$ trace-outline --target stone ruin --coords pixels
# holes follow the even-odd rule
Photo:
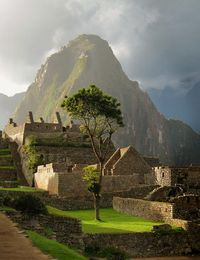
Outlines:
[[[58,134],[62,133],[63,131],[62,120],[61,122],[60,114],[56,111],[56,116],[57,122],[53,123],[48,123],[44,122],[43,118],[40,118],[40,122],[35,122],[33,117],[33,113],[30,111],[27,117],[27,118],[26,122],[20,125],[14,122],[12,118],[9,119],[9,123],[5,126],[4,132],[4,136],[9,138],[11,141],[15,141],[16,142],[20,145],[24,144],[25,142],[26,137],[30,135],[36,135],[45,134],[50,136],[57,133]]]
[[[183,187],[184,189],[193,188],[200,188],[200,166],[197,166],[191,165],[187,167],[176,167],[162,166],[154,167],[153,170],[154,183],[160,186],[174,186],[179,185]]]
[[[151,168],[133,147],[127,147],[116,150],[105,165],[104,170],[104,174],[102,180],[102,192],[109,192],[126,191],[134,187],[146,184],[144,183],[144,174],[151,174]],[[73,164],[72,159],[70,162],[62,164],[50,164],[38,166],[37,171],[34,176],[35,176],[35,183],[36,187],[44,189],[48,191],[52,194],[68,197],[83,197],[88,195],[86,184],[82,179],[83,171],[83,167],[89,164],[83,164],[79,163]]]

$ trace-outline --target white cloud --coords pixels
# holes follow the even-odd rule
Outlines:
[[[200,39],[200,18],[199,14],[200,0],[108,0],[58,0],[0,0],[0,66],[1,76],[0,80],[1,92],[8,93],[7,87],[10,86],[10,93],[20,90],[20,84],[22,90],[27,82],[31,83],[34,79],[36,71],[47,56],[79,35],[84,33],[97,34],[109,42],[127,74],[130,78],[140,80],[145,88],[153,84],[159,88],[169,83],[179,86],[179,81],[188,75],[198,74],[200,65],[200,49],[199,45]],[[15,83],[13,84],[7,84],[5,89],[5,81]]]

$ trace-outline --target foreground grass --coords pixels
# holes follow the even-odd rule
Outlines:
[[[40,249],[43,253],[50,255],[56,259],[61,260],[67,260],[65,259],[72,260],[82,260],[87,259],[83,256],[82,256],[75,251],[71,249],[68,248],[68,247],[53,240],[47,239],[46,237],[42,236],[35,232],[28,230],[27,233],[29,237],[32,241],[34,245]]]
[[[18,186],[20,187],[12,188],[6,188],[0,187],[0,191],[3,190],[7,191],[11,191],[26,192],[44,192],[44,190],[40,189],[32,188],[34,187],[24,186]]]
[[[48,212],[54,215],[72,217],[80,219],[82,223],[83,232],[88,233],[119,233],[124,232],[122,233],[129,232],[150,232],[153,226],[157,224],[162,224],[161,222],[157,222],[143,219],[143,218],[131,216],[117,212],[111,208],[101,209],[101,215],[102,221],[98,221],[94,220],[94,210],[85,210],[65,211],[61,210],[48,206]]]

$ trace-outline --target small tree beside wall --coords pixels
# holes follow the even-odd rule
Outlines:
[[[103,93],[103,91],[94,85],[92,85],[88,88],[80,89],[77,93],[70,97],[66,97],[63,102],[61,106],[68,112],[72,119],[77,119],[80,123],[80,128],[81,132],[86,134],[89,136],[93,151],[97,159],[99,166],[98,175],[98,179],[94,181],[95,189],[90,189],[94,196],[95,218],[100,221],[100,215],[99,211],[100,207],[100,197],[102,180],[103,170],[104,165],[106,161],[106,157],[108,153],[111,143],[111,138],[118,128],[123,126],[123,122],[122,115],[120,108],[120,104],[117,99]],[[90,170],[86,169],[86,175],[92,172],[91,168]],[[87,182],[91,184],[88,178]]]

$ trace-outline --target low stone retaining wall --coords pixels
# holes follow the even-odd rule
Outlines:
[[[195,242],[188,234],[188,233],[183,231],[179,233],[163,234],[153,233],[148,232],[142,233],[137,233],[115,234],[88,234],[83,237],[83,241],[86,248],[100,249],[104,249],[110,247],[115,247],[126,253],[131,257],[142,257],[165,256],[175,256],[188,254],[192,252],[192,250],[196,250]]]
[[[3,166],[8,166],[13,165],[13,161],[12,157],[8,157],[4,156],[6,157],[0,157],[0,165]]]
[[[29,218],[31,217],[24,215],[23,215],[19,213],[11,212],[13,213],[9,213],[9,215],[14,222],[18,223],[18,224],[22,229],[33,230],[39,233],[43,234],[44,230],[48,227],[52,230],[54,234],[53,235],[55,239],[59,242],[72,246],[80,248],[82,245],[82,231],[81,224],[80,220],[74,218],[57,216],[51,215],[41,215]]]
[[[159,221],[162,221],[173,218],[173,207],[171,203],[159,202],[151,201],[147,201],[139,199],[126,198],[114,197],[113,200],[113,208],[117,211],[123,213],[124,213],[135,216],[143,217],[147,219]]]
[[[15,169],[0,169],[0,182],[1,180],[4,181],[2,180],[9,181],[16,180],[17,176],[16,171]]]
[[[79,194],[77,194],[77,198],[68,198],[50,195],[49,196],[47,191],[43,191],[41,192],[37,192],[31,193],[35,196],[40,197],[45,204],[65,210],[87,209],[95,208],[94,207],[94,202],[92,194],[88,194],[90,195],[86,197],[78,197]],[[132,196],[136,198],[142,198],[146,196],[149,192],[153,190],[155,186],[150,187],[143,185],[145,186],[138,186],[126,191],[103,193],[101,199],[101,207],[107,208],[112,206],[113,197],[115,196],[120,197],[128,197]],[[24,194],[30,194],[30,192],[13,191],[5,190],[0,190],[0,196],[4,196],[8,195],[16,197],[22,196],[20,195]]]

